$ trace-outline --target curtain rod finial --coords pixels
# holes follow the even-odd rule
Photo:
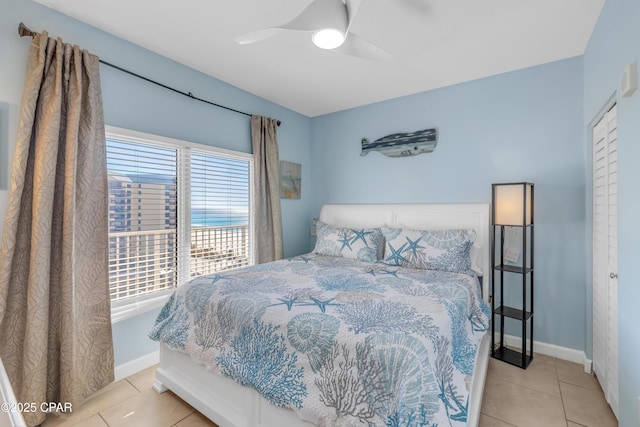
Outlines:
[[[33,37],[35,35],[25,24],[21,22],[18,27],[18,34],[21,36],[19,37],[29,36]]]

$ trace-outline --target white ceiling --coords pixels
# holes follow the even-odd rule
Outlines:
[[[374,62],[318,49],[311,42],[309,33],[283,32],[267,40],[249,45],[239,45],[233,39],[240,34],[284,23],[299,14],[312,0],[35,0],[40,3],[266,99],[310,117],[515,70],[583,54],[605,0],[363,0],[351,30],[390,52],[395,57],[389,62]],[[151,78],[154,73],[137,70]]]

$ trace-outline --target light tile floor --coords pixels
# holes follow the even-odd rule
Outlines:
[[[586,374],[582,365],[569,362],[543,355],[535,354],[531,365],[525,370],[490,358],[479,427],[577,427],[581,426],[594,427],[617,427],[618,423],[605,399],[597,379],[592,375]]]
[[[526,371],[496,360],[490,359],[479,427],[581,427],[617,427],[617,422],[605,400],[597,380],[592,375],[584,374],[582,366],[550,357],[536,354],[532,363]],[[118,427],[123,426],[146,427],[215,427],[214,423],[202,416],[189,405],[170,392],[158,394],[152,388],[156,367],[152,367],[109,386],[92,396],[70,415],[50,415],[42,427]]]

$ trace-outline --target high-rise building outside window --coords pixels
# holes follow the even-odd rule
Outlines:
[[[127,317],[132,310],[139,313],[141,307],[158,307],[175,287],[195,277],[252,264],[252,228],[250,222],[252,155],[126,130],[107,127],[107,159],[109,191],[109,255],[110,289],[114,322]]]

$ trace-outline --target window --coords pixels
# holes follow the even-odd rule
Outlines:
[[[107,132],[107,161],[109,192],[109,258],[110,292],[115,322],[146,309],[161,305],[176,286],[194,277],[252,264],[250,213],[252,159],[251,155],[108,127]]]

